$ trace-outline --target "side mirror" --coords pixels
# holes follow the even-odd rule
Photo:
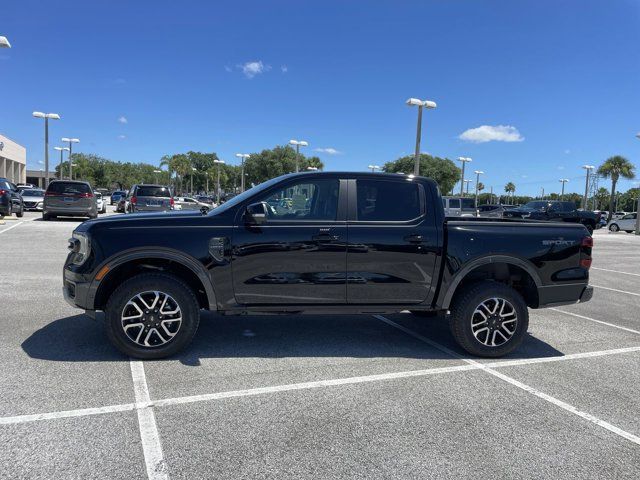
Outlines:
[[[267,206],[264,202],[260,202],[247,206],[245,214],[245,222],[259,225],[265,222],[267,218]]]

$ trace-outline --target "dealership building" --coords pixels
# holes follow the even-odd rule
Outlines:
[[[0,133],[0,177],[6,178],[10,181],[16,183],[26,183],[26,148],[22,146]]]

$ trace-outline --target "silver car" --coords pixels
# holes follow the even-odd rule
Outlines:
[[[45,191],[41,189],[34,188],[32,189],[26,189],[22,190],[21,194],[23,199],[24,209],[30,211],[43,211],[44,201],[44,197]]]
[[[125,213],[146,212],[160,212],[173,210],[174,206],[174,199],[169,187],[159,185],[141,184],[137,184],[132,187],[127,196],[127,203]]]
[[[95,196],[89,183],[80,181],[61,180],[57,180],[50,183],[44,195],[43,214],[42,218],[44,221],[61,216],[88,217],[92,219],[97,218],[97,206]]]
[[[191,197],[175,197],[175,210],[200,210],[205,209],[208,211],[213,206],[201,201]]]

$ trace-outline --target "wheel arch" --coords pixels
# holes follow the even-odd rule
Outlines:
[[[543,285],[540,277],[531,263],[521,258],[501,255],[491,255],[478,258],[463,267],[453,278],[442,299],[442,308],[449,309],[452,301],[456,294],[467,284],[485,280],[494,280],[511,286],[522,294],[528,306],[534,308],[538,307],[538,288]]]
[[[108,273],[100,280],[93,279],[90,290],[93,295],[91,302],[95,310],[103,310],[110,295],[122,281],[137,274],[152,271],[162,271],[179,277],[192,288],[201,308],[212,310],[217,310],[216,296],[209,276],[202,265],[194,258],[181,252],[169,249],[160,248],[151,250],[146,249],[127,251],[109,259],[101,264],[95,271],[99,273],[105,266],[109,267]]]

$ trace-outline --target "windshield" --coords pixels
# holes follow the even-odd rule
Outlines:
[[[533,201],[527,203],[520,208],[531,210],[542,210],[546,208],[547,208],[548,203],[545,201]]]
[[[277,183],[283,178],[288,175],[282,175],[284,176],[277,177],[257,185],[249,189],[242,193],[235,196],[231,199],[220,206],[213,210],[212,209],[212,214],[216,214],[221,213],[235,206],[254,195],[269,188],[273,185]]]
[[[28,197],[43,197],[44,195],[44,190],[34,189],[27,189],[22,191],[22,193],[21,193],[23,197],[27,196]]]
[[[88,194],[92,193],[89,185],[84,183],[79,183],[53,182],[48,186],[47,192],[56,194],[73,195],[84,194]]]

